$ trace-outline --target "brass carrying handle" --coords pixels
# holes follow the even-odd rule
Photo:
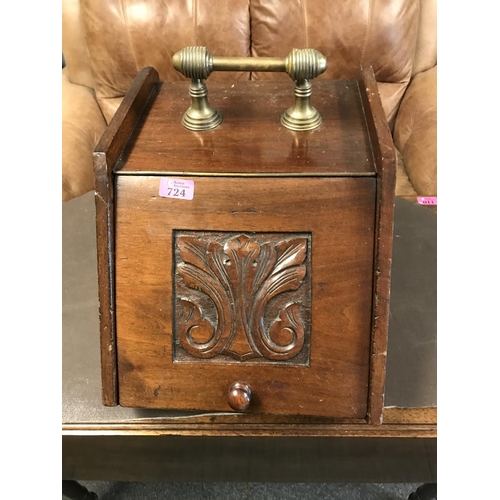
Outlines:
[[[214,71],[250,71],[273,72],[285,72],[295,81],[303,79],[312,79],[323,73],[327,68],[327,58],[315,49],[293,49],[285,58],[271,57],[214,57],[206,47],[186,47],[174,55],[172,60],[174,68],[186,77],[194,79],[206,79]]]
[[[294,49],[284,58],[258,57],[216,57],[211,54],[206,47],[186,47],[172,57],[173,67],[185,76],[192,79],[189,90],[192,101],[191,107],[185,113],[182,122],[185,127],[191,130],[207,130],[217,127],[222,121],[222,115],[208,103],[206,85],[203,81],[214,71],[245,71],[286,72],[296,82],[295,91],[295,104],[285,111],[281,118],[281,123],[287,128],[294,130],[311,130],[317,128],[322,122],[321,114],[310,104],[312,87],[309,81],[323,73],[327,67],[327,58],[315,49]]]

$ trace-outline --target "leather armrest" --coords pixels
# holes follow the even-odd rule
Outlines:
[[[405,170],[411,183],[419,195],[430,196],[437,196],[437,65],[432,68],[417,75],[413,78],[404,96],[395,121],[394,136],[395,147],[402,153]]]
[[[104,131],[106,124],[92,90],[84,86],[71,83],[63,69],[62,80],[62,198],[64,202],[94,189],[93,170],[93,159],[92,155],[94,148]]]

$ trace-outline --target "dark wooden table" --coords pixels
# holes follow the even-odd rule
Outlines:
[[[266,430],[266,426],[252,424],[252,417],[242,414],[166,411],[103,406],[101,402],[94,194],[90,193],[63,204],[63,410],[62,414],[63,478],[84,480],[255,481],[436,482],[436,214],[427,208],[399,198],[396,202],[391,304],[384,424],[379,426],[333,424],[324,419],[297,420],[268,416],[273,431]],[[276,423],[281,430],[276,436]]]

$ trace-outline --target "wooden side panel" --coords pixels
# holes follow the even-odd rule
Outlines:
[[[96,212],[96,227],[98,274],[99,315],[100,323],[101,359],[102,394],[103,404],[111,406],[118,404],[116,364],[115,320],[114,311],[114,290],[113,286],[114,274],[114,242],[113,238],[114,232],[114,212],[113,208],[114,192],[111,170],[108,166],[105,153],[94,153],[95,196]]]
[[[373,308],[372,331],[372,348],[370,382],[369,414],[369,423],[375,425],[383,424],[384,393],[387,351],[387,339],[389,316],[390,278],[392,255],[392,247],[394,216],[394,209],[396,174],[396,162],[395,151],[389,127],[382,106],[373,69],[369,67],[361,70],[361,77],[359,83],[361,97],[364,107],[366,120],[375,158],[375,162],[377,173],[377,186],[375,232],[378,236],[375,247]]]
[[[158,195],[160,177],[119,176],[117,185],[116,256],[116,293],[119,401],[122,406],[229,411],[228,388],[236,381],[249,383],[254,395],[247,412],[296,415],[318,415],[358,419],[366,417],[368,396],[375,206],[375,178],[293,179],[184,177],[195,182],[193,200],[163,198]],[[298,365],[282,362],[256,364],[250,360],[223,363],[202,359],[175,363],[173,337],[174,241],[175,231],[240,232],[247,237],[247,251],[251,250],[250,240],[259,233],[289,233],[292,240],[310,233],[311,261],[311,322],[309,363]],[[297,291],[307,268],[300,269],[302,258],[291,252],[288,259],[279,264],[282,278],[296,279]],[[203,259],[208,260],[206,251],[199,253],[194,246],[192,254],[186,257],[199,271]],[[272,323],[280,313],[274,312],[266,323]],[[240,285],[243,289],[250,281],[241,279]],[[212,279],[212,296],[218,284]],[[286,304],[293,304],[295,300],[291,294]],[[255,259],[251,264],[258,270],[259,263]],[[234,260],[225,265],[237,266]]]
[[[108,165],[114,166],[127,143],[137,123],[150,99],[155,97],[154,93],[158,90],[159,85],[158,74],[154,68],[150,67],[146,67],[139,72],[132,85],[128,91],[106,130],[100,140],[95,149],[95,153],[105,153]]]
[[[94,154],[94,168],[95,190],[97,246],[100,326],[101,344],[102,396],[104,405],[111,406],[118,404],[116,362],[115,313],[114,288],[114,186],[112,171],[153,91],[158,80],[158,73],[152,68],[144,68],[138,75],[112,120],[95,149]]]

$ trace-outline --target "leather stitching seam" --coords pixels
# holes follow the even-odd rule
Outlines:
[[[129,42],[130,47],[134,60],[137,73],[139,70],[137,58],[135,53],[131,35],[130,34],[129,27],[127,10],[125,5],[123,4],[127,1],[125,0],[120,0],[120,2],[122,9],[125,25],[125,30],[127,34],[127,38]]]
[[[197,29],[197,0],[192,0],[193,23],[192,29],[193,41],[193,45],[196,46],[197,44],[197,39],[196,35]]]
[[[302,6],[303,14],[305,29],[305,48],[309,48],[309,41],[308,26],[308,22],[306,6],[306,0],[302,0]]]
[[[372,13],[373,11],[372,0],[369,0],[368,8],[368,12],[366,24],[365,33],[363,44],[362,52],[361,56],[360,65],[363,66],[363,63],[367,45],[371,24]]]

